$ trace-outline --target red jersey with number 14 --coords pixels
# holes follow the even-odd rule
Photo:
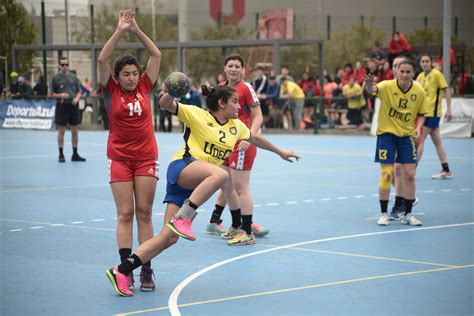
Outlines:
[[[246,126],[250,128],[251,120],[251,116],[250,109],[256,105],[260,105],[259,100],[251,84],[244,81],[241,81],[232,87],[237,91],[240,108],[239,113],[239,118]]]
[[[120,160],[149,160],[158,158],[158,150],[152,122],[152,110],[150,100],[150,96],[153,86],[146,73],[143,73],[139,80],[137,87],[133,92],[123,92],[119,85],[111,75],[106,86],[102,88],[102,93],[104,97],[105,106],[107,110],[110,128],[107,147],[107,155],[109,159]]]

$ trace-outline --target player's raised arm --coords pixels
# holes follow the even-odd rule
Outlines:
[[[131,24],[131,19],[133,15],[130,10],[123,10],[119,12],[119,19],[116,30],[112,35],[107,41],[101,51],[98,57],[99,78],[99,82],[101,86],[106,86],[110,76],[111,72],[109,63],[109,59],[117,45],[120,40],[125,33],[130,30]]]
[[[130,22],[131,24],[130,31],[134,33],[139,40],[141,41],[149,55],[150,56],[146,67],[146,72],[148,77],[153,84],[156,82],[158,75],[160,67],[161,57],[161,53],[157,46],[153,42],[140,28],[137,23],[133,15],[132,16]]]

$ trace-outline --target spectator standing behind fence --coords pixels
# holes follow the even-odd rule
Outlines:
[[[355,63],[354,76],[356,78],[356,82],[361,86],[363,85],[364,80],[363,78],[366,73],[366,69],[362,67],[362,63],[359,61],[358,61]]]
[[[276,76],[276,80],[279,85],[281,85],[281,78],[284,77],[288,80],[293,82],[295,81],[293,77],[290,74],[290,70],[289,66],[285,65],[283,65],[280,71],[280,74]]]
[[[276,76],[270,76],[265,90],[263,94],[257,94],[257,96],[261,102],[261,106],[263,118],[263,126],[267,126],[272,120],[272,127],[278,127],[281,120],[281,103],[279,99],[280,85],[276,81]]]
[[[73,150],[71,161],[77,161],[82,162],[87,160],[78,154],[78,149],[79,131],[78,126],[80,122],[80,113],[78,104],[82,93],[79,81],[75,75],[69,71],[69,61],[67,57],[61,57],[59,60],[59,72],[53,76],[52,80],[51,89],[52,90],[51,97],[57,100],[55,116],[55,123],[58,128],[58,138],[57,138],[59,154],[58,161],[62,163],[66,161],[63,153],[64,139],[65,132],[69,124],[71,131],[71,139]]]
[[[257,94],[261,94],[264,93],[268,82],[267,77],[264,72],[264,69],[261,67],[257,67],[256,70],[256,77],[254,81],[254,89]]]
[[[404,35],[397,31],[395,31],[392,36],[389,43],[389,62],[391,66],[393,61],[393,60],[396,56],[403,55],[409,57],[410,57],[411,53],[411,47],[408,42],[404,36]]]
[[[44,76],[40,75],[38,81],[35,85],[33,89],[37,97],[46,97],[48,94],[48,86],[45,80]]]
[[[372,53],[370,57],[375,62],[377,71],[382,72],[383,70],[383,64],[386,62],[387,58],[386,54],[381,47],[380,43],[379,42],[375,42],[372,48]]]
[[[24,99],[32,98],[34,96],[34,92],[29,81],[24,77],[22,76],[21,75],[18,79],[19,85],[19,89],[20,97]]]
[[[347,99],[348,107],[347,118],[350,124],[354,124],[359,128],[364,128],[364,123],[362,117],[362,108],[366,105],[363,95],[362,87],[356,82],[354,77],[350,77],[348,84],[344,85],[343,90],[343,94]]]
[[[305,95],[303,90],[293,81],[289,81],[287,77],[282,77],[280,80],[280,98],[288,98],[291,105],[290,109],[293,117],[293,129],[299,129],[302,118],[303,107],[305,100]]]
[[[351,63],[347,63],[346,65],[345,63],[344,69],[341,75],[341,82],[343,86],[349,83],[349,81],[351,77],[355,77],[355,73],[353,67]]]
[[[10,74],[11,81],[10,82],[6,95],[9,98],[15,99],[16,98],[20,98],[19,87],[18,77],[18,73],[16,71],[12,71]]]

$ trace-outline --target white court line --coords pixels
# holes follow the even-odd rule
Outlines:
[[[474,222],[468,222],[464,223],[428,227],[414,228],[410,228],[398,230],[385,231],[350,235],[315,240],[297,243],[263,250],[250,253],[232,258],[216,263],[201,270],[191,275],[181,282],[172,292],[169,298],[168,303],[169,310],[172,316],[182,316],[179,310],[177,301],[179,296],[183,289],[193,281],[202,275],[212,270],[229,263],[249,257],[271,252],[279,250],[311,244],[324,242],[371,236],[407,232],[427,230],[466,226],[474,224]]]
[[[42,226],[33,226],[35,227],[30,227],[31,230],[40,229],[44,227]]]
[[[321,198],[320,201],[329,201],[332,199],[330,198]]]
[[[305,203],[310,203],[315,201],[312,199],[307,199],[302,201]]]
[[[472,189],[468,188],[461,188],[460,191],[469,191]]]
[[[284,203],[288,205],[293,204],[298,204],[298,201],[287,201],[289,202],[286,202]]]
[[[349,198],[346,196],[341,196],[336,198],[339,200],[345,200]]]
[[[354,198],[359,199],[359,198],[363,198],[366,196],[362,195],[355,195]]]
[[[440,191],[445,192],[451,192],[454,190],[450,189],[443,189]]]
[[[85,222],[82,221],[77,221],[73,222],[70,223],[74,224],[81,224]]]
[[[98,222],[105,221],[105,219],[93,219],[92,222]]]
[[[280,204],[278,203],[267,203],[266,206],[277,206]]]
[[[13,232],[23,231],[23,229],[13,229],[8,231]]]

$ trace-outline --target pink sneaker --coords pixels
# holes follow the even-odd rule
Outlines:
[[[196,240],[196,236],[193,234],[192,229],[192,220],[189,218],[172,216],[174,217],[167,223],[167,227],[171,229],[175,234],[179,235],[179,236],[192,241]]]
[[[117,266],[114,266],[106,271],[106,273],[110,281],[119,295],[124,296],[133,296],[133,292],[129,290],[129,277],[119,272]]]
[[[252,233],[253,233],[255,237],[262,237],[266,236],[269,232],[269,229],[266,229],[262,227],[262,226],[255,223],[252,223],[251,225]]]

